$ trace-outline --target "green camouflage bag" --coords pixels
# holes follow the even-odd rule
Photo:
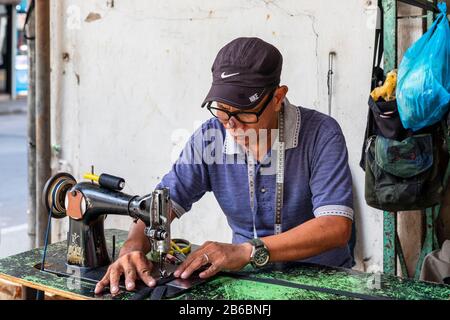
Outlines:
[[[367,142],[365,168],[366,177],[365,182],[365,197],[368,205],[386,211],[396,211],[419,210],[433,206],[440,203],[444,188],[444,177],[448,162],[448,157],[446,137],[443,126],[439,125],[433,127],[430,133],[417,134],[400,141],[386,138],[380,135],[371,136]]]

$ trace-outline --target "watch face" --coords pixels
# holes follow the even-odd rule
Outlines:
[[[263,266],[267,263],[269,259],[269,255],[267,250],[264,248],[260,248],[255,251],[255,252],[253,260],[256,266]]]

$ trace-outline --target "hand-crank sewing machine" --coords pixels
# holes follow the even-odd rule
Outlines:
[[[89,181],[77,182],[73,176],[68,173],[59,173],[49,179],[44,187],[43,200],[51,217],[59,219],[69,215],[69,230],[67,236],[67,252],[66,267],[79,272],[76,273],[85,279],[87,274],[91,280],[99,280],[108,266],[111,262],[108,252],[104,232],[104,222],[107,215],[117,215],[130,216],[136,223],[139,219],[144,222],[146,227],[144,232],[151,244],[151,256],[158,266],[160,279],[170,278],[169,265],[165,262],[167,255],[171,249],[170,219],[171,205],[169,192],[168,188],[158,189],[145,196],[129,195],[122,192],[125,183],[124,179],[106,174],[97,175],[89,174],[83,176]],[[182,279],[173,279],[174,286],[180,289],[185,289],[203,281],[199,279],[182,283]],[[58,266],[58,274],[62,274],[60,270],[64,266]],[[92,279],[93,270],[96,276]],[[100,274],[94,270],[101,270]],[[41,269],[45,271],[53,271]]]

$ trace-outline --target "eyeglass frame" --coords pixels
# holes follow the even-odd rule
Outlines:
[[[212,101],[209,102],[206,107],[215,118],[219,119],[219,121],[224,121],[228,122],[233,116],[240,122],[246,124],[254,124],[259,122],[260,117],[266,109],[273,99],[276,89],[275,89],[271,91],[271,93],[267,96],[269,97],[264,106],[257,112],[239,111],[231,112],[227,110],[219,108],[211,107]],[[239,114],[244,114],[255,115],[256,117],[256,121],[252,122],[242,121],[238,118]],[[226,120],[222,120],[217,117],[211,110],[211,109],[216,110],[223,112],[228,115],[228,119]]]

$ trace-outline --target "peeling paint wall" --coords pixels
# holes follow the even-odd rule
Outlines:
[[[331,51],[336,52],[334,74],[333,102],[331,115],[338,120],[346,137],[354,182],[357,231],[357,268],[369,271],[380,270],[382,263],[382,214],[366,206],[364,199],[364,174],[358,166],[366,121],[376,15],[376,1],[357,0],[335,1],[328,0],[254,1],[243,0],[221,1],[190,0],[186,1],[112,0],[62,0],[52,2],[51,24],[52,50],[52,143],[61,147],[54,149],[53,170],[69,170],[78,179],[94,165],[97,173],[106,172],[125,177],[127,182],[125,192],[139,194],[149,193],[167,171],[189,135],[209,116],[199,105],[209,89],[211,79],[210,68],[217,52],[223,45],[238,36],[258,36],[278,47],[284,56],[282,83],[289,87],[290,102],[328,113],[327,86],[328,58]],[[205,195],[181,221],[174,222],[174,236],[187,238],[197,243],[208,240],[231,241],[231,233],[225,219],[212,195]],[[108,216],[106,226],[129,229],[130,219]],[[53,226],[54,239],[64,238],[68,222],[63,220]]]

